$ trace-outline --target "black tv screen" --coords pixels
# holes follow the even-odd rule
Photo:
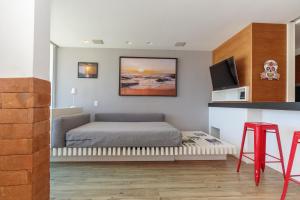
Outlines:
[[[219,90],[232,88],[239,87],[239,82],[236,67],[235,61],[233,57],[231,57],[216,64],[210,67],[211,78],[212,80],[213,90]]]

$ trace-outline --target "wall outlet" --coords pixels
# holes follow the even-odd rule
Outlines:
[[[98,107],[99,103],[98,100],[95,100],[94,103],[94,107]]]

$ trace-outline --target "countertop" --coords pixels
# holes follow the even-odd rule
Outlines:
[[[281,110],[287,110],[300,111],[300,102],[262,102],[258,103],[244,102],[214,102],[208,104],[208,107],[217,107],[236,108],[241,108],[258,109],[262,109]]]

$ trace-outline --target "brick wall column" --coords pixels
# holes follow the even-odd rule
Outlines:
[[[50,83],[44,80],[33,78],[0,78],[0,200],[49,200],[50,181],[49,162],[49,150],[50,136],[49,131],[50,127],[49,120],[50,88]]]

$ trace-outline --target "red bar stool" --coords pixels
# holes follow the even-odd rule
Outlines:
[[[292,178],[295,177],[299,177],[300,175],[291,175],[291,173],[295,156],[296,150],[297,150],[297,146],[300,142],[299,143],[300,137],[300,132],[295,132],[293,138],[293,140],[290,155],[287,170],[285,180],[284,186],[281,198],[281,200],[284,200],[286,196],[288,188],[289,181],[292,181],[298,184],[300,184],[300,182]]]
[[[285,172],[283,156],[280,138],[278,127],[278,125],[274,124],[259,122],[246,122],[244,125],[244,129],[243,134],[240,155],[237,167],[237,172],[241,171],[240,170],[241,163],[242,159],[242,157],[245,157],[253,161],[254,161],[254,167],[255,169],[254,174],[255,178],[255,182],[257,186],[259,185],[261,169],[264,173],[266,163],[281,163],[283,175],[285,178]],[[266,137],[267,133],[275,133],[276,135],[280,158],[271,155],[266,153]],[[247,131],[249,130],[253,130],[254,132],[254,152],[243,152]],[[273,161],[266,161],[266,156],[268,156],[274,159]],[[248,156],[250,154],[254,154],[254,159]]]

